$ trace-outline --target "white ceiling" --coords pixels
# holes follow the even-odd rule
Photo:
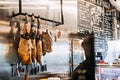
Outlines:
[[[29,10],[34,9],[45,9],[49,7],[60,8],[60,0],[21,0],[22,2],[22,9],[31,9]],[[19,7],[19,0],[0,0],[0,9],[9,9],[17,11],[14,9],[17,9],[18,11]],[[76,0],[63,0],[63,4],[66,8],[68,6],[72,6],[76,5]]]
[[[22,4],[30,5],[33,4],[31,5],[36,5],[41,4],[39,5],[44,4],[44,5],[51,4],[59,4],[60,2],[60,0],[22,0]],[[14,6],[13,4],[17,5],[16,4],[18,5],[19,1],[20,0],[3,0],[5,1],[1,0],[0,0],[0,4],[3,5],[3,4],[6,5],[10,4]],[[74,3],[75,0],[63,0],[63,3],[71,4],[75,4]]]

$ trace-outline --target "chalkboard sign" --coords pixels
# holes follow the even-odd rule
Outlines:
[[[89,30],[90,28],[90,24],[91,26],[90,21],[90,7],[89,9],[90,6],[87,2],[80,0],[78,2],[78,27],[82,30]]]
[[[101,27],[101,21],[102,7],[96,5],[90,2],[82,0],[78,0],[78,27],[79,31],[84,31],[86,30],[91,31],[95,31],[97,32],[101,29],[98,27]]]
[[[113,37],[113,33],[112,22],[113,22],[112,19],[112,14],[105,14],[104,17],[104,30],[106,39],[110,39],[110,41]]]

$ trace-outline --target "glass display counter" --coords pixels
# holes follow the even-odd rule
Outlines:
[[[97,80],[120,80],[120,64],[97,64],[96,66],[96,70],[95,74],[96,76],[95,75],[96,79]]]

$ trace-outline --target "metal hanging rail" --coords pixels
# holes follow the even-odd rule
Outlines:
[[[61,17],[61,22],[49,19],[48,19],[41,17],[39,18],[42,20],[44,20],[50,22],[55,23],[55,26],[63,25],[64,23],[63,8],[63,0],[60,0],[60,5]],[[15,13],[17,14],[13,13],[11,16],[11,18],[17,16],[22,15],[26,15],[26,13],[22,13],[22,0],[19,0],[19,13]],[[33,14],[28,14],[29,17],[33,16],[31,15]],[[38,18],[38,16],[35,16],[35,18]]]

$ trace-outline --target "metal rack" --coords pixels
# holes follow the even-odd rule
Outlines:
[[[50,22],[55,23],[55,26],[63,25],[64,24],[64,20],[63,9],[63,0],[60,0],[60,5],[61,17],[61,22],[60,22],[53,20],[48,19],[41,17],[39,18],[42,20]],[[26,13],[22,13],[22,0],[19,0],[19,13],[14,14],[16,13],[13,12],[11,16],[11,18],[17,16],[22,15],[26,15]],[[29,17],[33,16],[32,15],[33,14],[28,14]],[[38,18],[38,16],[34,16],[36,18]]]

